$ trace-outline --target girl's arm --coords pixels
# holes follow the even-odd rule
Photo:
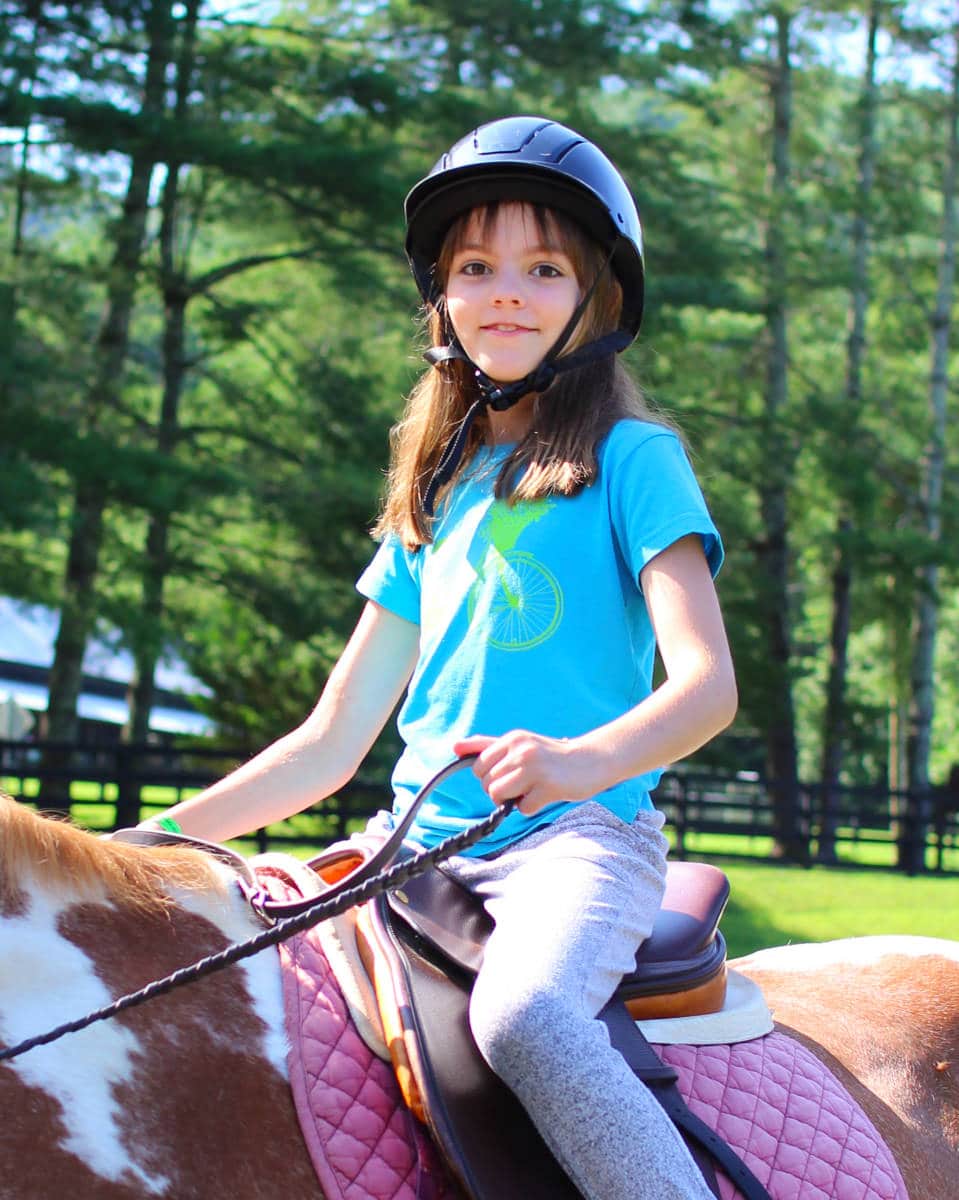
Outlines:
[[[330,675],[315,709],[301,725],[275,742],[245,764],[198,795],[169,809],[167,813],[190,835],[220,842],[282,819],[326,798],[352,777],[388,719],[410,679],[418,654],[419,627],[372,602],[368,602],[348,643]]]
[[[734,671],[716,592],[698,535],[684,537],[650,560],[639,577],[667,678],[645,700],[619,718],[579,737],[561,741],[518,730],[496,738],[476,736],[457,742],[455,754],[481,753],[474,769],[491,798],[499,804],[510,797],[524,796],[520,809],[529,814],[556,800],[585,800],[622,781],[679,760],[702,745],[732,722],[738,702]]]

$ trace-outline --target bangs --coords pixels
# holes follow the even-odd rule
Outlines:
[[[546,206],[517,200],[501,200],[469,210],[455,220],[446,234],[437,263],[437,281],[441,288],[445,287],[451,261],[461,247],[478,234],[481,241],[487,241],[492,237],[499,214],[504,207],[517,204],[522,210],[524,222],[532,223],[539,243],[546,250],[565,253],[572,264],[579,284],[584,287],[598,271],[605,257],[600,247],[575,221],[559,211]]]

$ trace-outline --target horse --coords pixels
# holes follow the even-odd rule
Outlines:
[[[780,1030],[795,1037],[832,1071],[865,1111],[893,1153],[912,1200],[959,1197],[959,942],[902,935],[876,936],[772,948],[729,962],[729,966],[759,983]]]
[[[271,950],[0,1064],[0,1196],[5,1200],[39,1200],[64,1194],[83,1200],[233,1200],[235,1196],[313,1200],[323,1194],[300,1130],[291,1094],[278,954]],[[98,1008],[164,975],[261,932],[262,927],[224,865],[189,848],[148,848],[109,841],[0,797],[0,1042],[7,1047]],[[948,1200],[959,1178],[959,943],[936,939],[878,937],[762,951],[729,964],[762,986],[779,1025],[826,1062],[886,1140],[898,1163],[912,1200]]]

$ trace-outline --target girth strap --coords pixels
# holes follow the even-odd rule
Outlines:
[[[708,1125],[690,1110],[677,1087],[678,1076],[675,1070],[661,1060],[621,1001],[614,1000],[599,1014],[610,1033],[611,1041],[637,1076],[646,1084],[683,1136],[709,1187],[718,1199],[720,1193],[712,1163],[719,1166],[746,1200],[771,1200],[768,1191],[734,1150]]]

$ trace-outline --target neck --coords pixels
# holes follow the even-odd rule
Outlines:
[[[487,411],[488,431],[487,436],[491,444],[515,443],[521,441],[529,431],[532,424],[533,408],[536,396],[528,395],[507,410],[500,412],[489,409]]]

